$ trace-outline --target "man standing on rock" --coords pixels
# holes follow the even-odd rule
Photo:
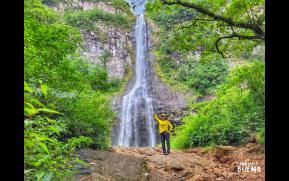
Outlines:
[[[154,112],[154,117],[157,121],[159,126],[159,131],[161,139],[163,153],[166,155],[170,153],[170,132],[173,128],[172,124],[170,122],[167,118],[165,114],[161,114],[161,120]],[[166,141],[167,149],[166,151],[165,143]]]

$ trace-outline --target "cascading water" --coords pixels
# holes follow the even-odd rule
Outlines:
[[[146,43],[147,33],[146,24],[143,13],[137,15],[137,19],[135,27],[136,49],[136,58],[135,71],[136,79],[134,84],[132,88],[127,94],[123,96],[122,104],[121,108],[120,121],[118,133],[118,137],[116,141],[116,145],[121,146],[154,146],[156,143],[155,124],[152,116],[153,110],[152,100],[149,96],[149,88],[148,63],[146,59],[147,41]]]

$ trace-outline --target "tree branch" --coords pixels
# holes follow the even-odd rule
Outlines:
[[[179,0],[169,1],[165,0],[161,0],[163,4],[170,5],[181,5],[181,6],[189,8],[194,9],[199,12],[203,14],[211,17],[215,20],[221,21],[233,26],[241,28],[249,29],[253,31],[259,36],[264,38],[265,34],[259,25],[251,23],[252,22],[242,22],[234,21],[233,19],[224,17],[214,13],[195,4],[186,2],[183,2]]]
[[[182,26],[176,29],[178,30],[192,27],[194,25],[198,22],[196,21],[214,21],[214,19],[210,19],[200,18],[195,18],[192,24],[191,24],[187,26]],[[192,18],[191,20],[193,20]]]
[[[233,33],[231,35],[219,37],[215,42],[215,46],[218,53],[221,54],[222,58],[228,58],[224,56],[223,52],[221,52],[218,45],[219,41],[223,40],[221,39],[237,38],[240,40],[256,40],[261,39],[262,41],[262,37],[256,36],[249,36],[236,34],[233,30]]]

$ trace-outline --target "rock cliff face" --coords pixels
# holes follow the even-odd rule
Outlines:
[[[91,61],[105,65],[108,71],[110,78],[118,78],[122,79],[125,75],[126,68],[131,67],[133,63],[132,60],[134,56],[133,49],[131,41],[131,34],[120,28],[103,22],[100,20],[95,22],[95,26],[105,39],[106,40],[102,40],[94,31],[81,30],[81,33],[84,40],[83,47],[85,48],[79,49],[80,54]],[[100,2],[94,2],[79,0],[73,0],[69,2],[60,2],[57,4],[51,5],[55,10],[62,14],[64,14],[66,10],[70,9],[77,10],[82,10],[84,11],[96,8],[101,10],[107,13],[127,15],[127,13],[122,11],[122,10],[109,5],[108,3]]]
[[[107,69],[110,77],[124,78],[125,72],[126,67],[130,67],[134,63],[132,62],[133,54],[128,51],[133,49],[132,46],[130,34],[122,31],[121,29],[114,27],[110,27],[99,23],[97,26],[101,32],[105,32],[107,36],[107,42],[105,43],[102,42],[96,37],[94,32],[82,31],[82,33],[84,40],[84,49],[80,51],[82,55],[90,60],[98,63],[102,63],[101,61],[103,56],[107,53],[108,57],[105,63]]]
[[[174,123],[178,124],[182,115],[182,111],[186,108],[187,104],[183,95],[180,93],[174,91],[159,78],[154,69],[155,60],[155,56],[150,52],[148,52],[148,58],[150,68],[150,73],[149,71],[151,81],[150,94],[153,99],[154,99],[153,103],[154,109],[157,113],[163,112],[167,114],[172,114],[175,116],[170,120]],[[149,46],[148,44],[149,50],[154,48],[153,47],[150,43],[152,29],[148,23],[147,30],[148,28],[148,38]]]

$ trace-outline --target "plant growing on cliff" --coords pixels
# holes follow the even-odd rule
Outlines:
[[[100,59],[104,67],[106,67],[106,63],[110,60],[108,59],[113,55],[108,51],[107,50],[105,51],[104,52],[100,57]]]
[[[85,1],[97,3],[98,2],[102,2],[108,5],[113,6],[113,7],[121,10],[129,14],[130,15],[132,14],[130,10],[130,8],[128,4],[125,0],[87,0]]]
[[[78,28],[90,30],[93,30],[95,22],[101,21],[103,22],[111,25],[120,27],[124,29],[127,29],[131,27],[131,24],[128,18],[123,15],[119,14],[114,14],[108,13],[96,8],[97,9],[94,9],[83,11],[82,10],[78,11],[74,11],[66,12],[65,15],[65,21],[69,24]]]

